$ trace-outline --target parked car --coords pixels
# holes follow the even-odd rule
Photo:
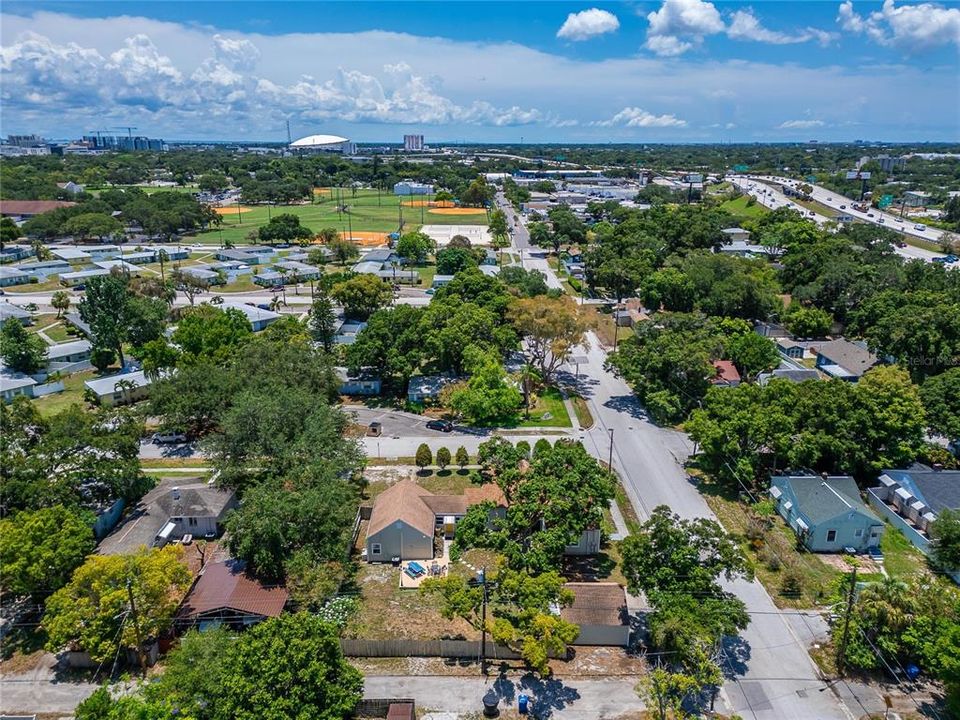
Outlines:
[[[165,433],[156,433],[151,437],[151,442],[156,445],[165,444],[183,443],[187,441],[187,437],[184,433],[174,432],[167,432]]]
[[[429,429],[436,430],[443,432],[451,432],[453,429],[453,425],[450,421],[434,419],[436,420],[431,420],[426,423],[426,427]]]
[[[85,289],[85,284],[81,283],[74,286],[73,289],[77,291],[84,291]]]
[[[270,288],[269,287],[269,292],[275,293],[279,292],[283,292],[285,289],[285,287],[281,285],[279,286],[274,286]]]
[[[881,224],[885,224],[885,219],[883,218],[879,218],[878,223]]]
[[[841,204],[840,209],[846,209],[846,205],[842,205]]]

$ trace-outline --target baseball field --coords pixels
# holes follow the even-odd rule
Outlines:
[[[192,239],[201,243],[218,245],[222,242],[245,243],[249,234],[267,223],[272,216],[283,213],[291,213],[300,217],[302,224],[314,231],[327,227],[333,227],[345,236],[349,236],[352,229],[356,242],[363,244],[381,244],[387,234],[399,230],[402,219],[404,232],[415,230],[424,224],[487,225],[487,211],[481,208],[452,208],[396,196],[391,193],[360,189],[355,191],[332,189],[328,192],[316,193],[312,203],[273,206],[257,205],[233,205],[216,209],[223,219],[222,226],[196,234]],[[338,213],[338,204],[347,208],[345,213],[342,207]]]

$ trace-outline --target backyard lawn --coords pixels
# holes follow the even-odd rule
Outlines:
[[[84,382],[99,376],[95,370],[89,370],[69,375],[63,378],[65,388],[63,392],[50,394],[39,398],[34,401],[36,407],[40,414],[45,417],[58,413],[73,404],[85,405],[83,397],[84,391]]]

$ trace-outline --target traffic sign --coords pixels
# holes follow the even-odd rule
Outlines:
[[[733,171],[740,173],[745,172],[749,170],[749,166],[744,164],[738,164],[733,167]]]

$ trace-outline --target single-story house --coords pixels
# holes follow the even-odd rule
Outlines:
[[[98,268],[73,272],[61,273],[59,276],[60,283],[67,286],[73,286],[87,282],[91,278],[110,274],[110,270]]]
[[[337,330],[334,339],[335,344],[342,345],[350,345],[355,342],[359,333],[367,326],[367,322],[344,321]]]
[[[758,374],[757,381],[760,386],[764,386],[774,379],[783,379],[795,383],[804,382],[810,380],[819,380],[821,377],[817,370],[810,368],[797,369],[791,368],[778,368],[770,372]]]
[[[205,266],[191,266],[179,268],[179,272],[183,275],[208,286],[224,284],[225,278],[215,271]]]
[[[133,265],[139,264],[149,264],[157,261],[156,251],[151,249],[136,251],[124,254],[121,256],[120,260]]]
[[[259,256],[244,250],[232,249],[221,249],[215,252],[215,259],[222,261],[229,261],[238,262],[249,265],[253,265],[258,264],[261,260]]]
[[[480,272],[489,277],[496,277],[500,274],[501,270],[499,266],[487,264],[481,264],[479,267]]]
[[[928,553],[930,549],[929,528],[943,510],[960,510],[960,470],[939,470],[917,463],[907,469],[889,469],[882,472],[878,485],[867,490],[868,503],[895,527],[901,530],[908,539],[922,552]]]
[[[72,194],[76,194],[84,192],[84,186],[72,181],[67,182],[63,182],[57,183],[57,187],[63,190]]]
[[[181,630],[196,626],[201,631],[224,624],[233,629],[239,629],[256,624],[268,618],[280,616],[288,600],[288,593],[285,588],[275,585],[267,585],[245,571],[245,565],[241,560],[230,559],[224,561],[208,562],[203,568],[195,583],[185,598],[175,618],[175,626]]]
[[[486,501],[492,501],[501,513],[506,506],[506,500],[500,488],[494,483],[468,488],[463,495],[435,495],[412,480],[406,479],[395,483],[376,497],[367,527],[366,546],[368,562],[388,562],[397,556],[402,560],[421,560],[434,558],[434,537],[437,527],[441,528],[447,537],[453,537],[456,524],[466,513],[470,506]]]
[[[381,378],[369,371],[361,373],[357,375],[351,375],[346,367],[336,367],[335,370],[340,381],[339,394],[351,396],[375,396],[380,394],[382,385]]]
[[[219,536],[226,516],[237,504],[234,491],[218,487],[205,481],[180,478],[164,478],[144,496],[121,524],[103,540],[98,549],[101,554],[128,554],[136,552],[139,547],[161,547],[170,542],[181,540],[186,534],[198,539]]]
[[[63,261],[76,263],[77,262],[87,262],[92,259],[92,255],[84,249],[70,246],[64,246],[60,247],[54,247],[50,249],[51,255]]]
[[[484,266],[497,266],[499,263],[498,253],[494,250],[490,248],[486,248],[484,257],[480,263],[481,267]]]
[[[64,321],[78,330],[83,336],[92,341],[95,339],[94,335],[88,323],[85,322],[78,313],[74,312],[75,313],[68,313],[64,315]]]
[[[432,288],[439,288],[444,286],[450,283],[454,279],[455,275],[447,275],[439,274],[434,276],[432,283]]]
[[[416,271],[408,270],[402,270],[391,268],[384,268],[375,273],[379,278],[385,282],[400,284],[415,285],[420,283],[420,275]]]
[[[562,608],[560,612],[561,619],[579,626],[580,632],[573,645],[588,646],[604,646],[627,647],[630,643],[630,627],[625,590],[620,584],[609,582],[568,582],[563,587],[573,593],[574,599],[572,606]]]
[[[763,255],[766,256],[776,256],[782,254],[782,252],[765,246],[751,243],[741,240],[734,240],[715,247],[718,253],[748,257]]]
[[[864,504],[854,478],[846,476],[795,475],[772,477],[769,492],[780,514],[787,522],[807,549],[814,552],[839,552],[848,549],[859,552],[878,546],[884,529],[883,521]]]
[[[289,278],[293,281],[295,276],[298,281],[302,282],[319,279],[321,275],[320,269],[315,266],[293,260],[286,260],[274,263],[273,267],[279,272],[285,269]]]
[[[829,376],[855,382],[867,371],[879,363],[879,358],[869,351],[865,343],[861,341],[852,342],[845,339],[838,339],[819,344],[816,348],[816,367]]]
[[[263,260],[276,254],[277,250],[274,247],[266,246],[253,245],[244,247],[243,251],[256,256]]]
[[[88,245],[83,248],[95,260],[106,260],[119,258],[122,252],[120,246],[116,245],[105,244],[101,245]]]
[[[127,261],[118,259],[108,259],[106,260],[94,260],[93,265],[103,269],[112,270],[115,268],[119,268],[129,274],[134,275],[139,275],[141,268]]]
[[[4,287],[11,286],[28,284],[36,279],[30,274],[19,267],[0,266],[0,287]]]
[[[32,324],[33,320],[33,316],[30,312],[19,306],[8,302],[2,302],[0,305],[0,327],[9,320],[15,320],[26,326]]]
[[[377,262],[382,265],[392,263],[401,264],[401,258],[395,251],[390,248],[375,248],[365,253],[360,259],[363,262]]]
[[[372,274],[374,275],[379,274],[383,267],[383,263],[376,261],[362,261],[355,264],[352,268],[353,272],[360,274]]]
[[[189,259],[190,255],[190,249],[178,246],[174,247],[163,245],[158,246],[152,246],[144,249],[144,251],[151,251],[155,253],[156,261],[159,261],[159,254],[161,250],[166,254],[166,261],[181,260]]]
[[[265,287],[279,287],[284,285],[288,278],[284,275],[275,271],[266,271],[253,276],[253,282],[258,285]]]
[[[9,263],[29,257],[33,254],[31,247],[24,245],[11,245],[7,244],[3,249],[0,249],[0,263]]]
[[[5,216],[13,218],[14,220],[25,219],[60,208],[74,206],[78,203],[68,201],[48,200],[4,200],[0,202],[0,216]]]
[[[434,375],[428,376],[421,375],[410,378],[408,385],[408,390],[407,397],[410,402],[420,403],[437,399],[444,387],[451,383],[457,379],[447,376]]]
[[[27,397],[32,397],[33,393],[32,388],[37,385],[37,381],[26,375],[2,372],[0,375],[0,398],[6,403],[12,402],[13,398],[19,395],[23,395]]]
[[[721,232],[725,235],[725,240],[729,242],[732,241],[740,241],[745,242],[749,240],[751,235],[750,231],[737,227],[723,229]]]
[[[231,308],[238,310],[244,314],[250,323],[254,332],[260,332],[282,316],[278,313],[244,303],[228,302],[224,302],[219,307],[224,310]]]
[[[717,372],[710,380],[711,384],[722,387],[735,387],[739,385],[741,381],[740,374],[732,361],[726,360],[715,360],[711,363]]]
[[[776,339],[776,343],[778,351],[783,356],[795,359],[802,359],[806,351],[806,347],[804,343],[799,342],[787,337],[781,337]]]
[[[71,266],[68,262],[61,260],[48,260],[46,261],[37,261],[26,263],[21,263],[15,267],[20,270],[40,279],[46,279],[48,276],[71,271]]]
[[[83,362],[90,359],[92,351],[92,344],[87,340],[76,340],[52,345],[47,348],[47,357],[49,362],[54,363],[76,363]]]
[[[129,403],[136,402],[145,398],[149,395],[151,381],[142,370],[88,380],[83,384],[98,398],[100,405],[108,407]],[[127,383],[131,386],[125,387],[119,383]]]

